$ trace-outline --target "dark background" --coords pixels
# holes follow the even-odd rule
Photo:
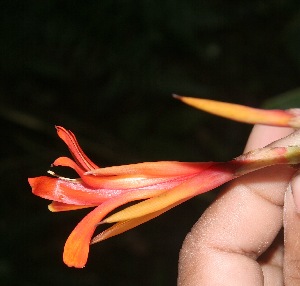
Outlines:
[[[291,91],[277,98],[276,104],[283,107],[299,102],[300,91],[295,89],[300,85],[300,0],[264,1],[190,1],[166,0],[114,1],[110,0],[94,1],[1,1],[0,84],[1,162],[0,169],[1,191],[1,234],[0,285],[39,285],[176,285],[178,252],[185,235],[213,198],[216,192],[201,196],[134,230],[99,244],[93,245],[87,266],[81,270],[71,269],[62,264],[62,249],[68,235],[88,210],[52,214],[47,209],[48,202],[33,196],[26,178],[44,175],[55,158],[69,153],[57,136],[53,125],[61,125],[73,131],[84,149],[97,164],[104,166],[146,161],[165,160],[197,161],[228,160],[241,153],[251,126],[214,117],[188,107],[172,98],[171,93],[228,101],[258,107],[267,102],[272,105],[272,97]]]

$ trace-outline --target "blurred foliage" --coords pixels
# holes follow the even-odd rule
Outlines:
[[[275,97],[269,99],[264,102],[263,107],[273,109],[284,109],[295,108],[300,107],[300,88],[296,88],[298,89],[291,90]]]
[[[296,89],[300,84],[300,4],[299,0],[209,1],[142,0],[138,1],[55,1],[11,0],[1,2],[0,111],[2,132],[0,173],[2,182],[1,193],[1,238],[0,281],[1,285],[146,285],[175,285],[178,254],[184,236],[212,199],[215,193],[200,196],[156,220],[128,233],[92,247],[90,261],[84,270],[67,269],[60,260],[65,238],[86,211],[52,214],[47,211],[47,203],[31,195],[26,177],[43,175],[55,157],[68,154],[66,148],[56,137],[53,125],[58,124],[70,129],[77,135],[80,143],[94,161],[103,165],[121,164],[154,160],[177,160],[188,161],[227,160],[241,153],[251,127],[221,119],[199,112],[172,99],[171,93],[217,99],[260,107],[265,102],[269,106],[299,106],[299,90],[290,95],[283,92]],[[269,98],[279,94],[284,94],[274,101]]]

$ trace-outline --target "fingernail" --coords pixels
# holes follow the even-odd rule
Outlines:
[[[293,178],[291,182],[291,187],[293,195],[295,205],[296,209],[297,212],[300,213],[300,171],[297,171],[297,172]]]

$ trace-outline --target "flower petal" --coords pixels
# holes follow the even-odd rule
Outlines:
[[[164,190],[150,190],[145,191],[137,190],[129,193],[123,194],[119,196],[106,201],[102,204],[97,207],[86,216],[82,219],[72,232],[68,238],[65,245],[64,249],[63,260],[68,266],[73,267],[81,268],[85,266],[88,257],[90,240],[96,228],[99,223],[109,212],[122,205],[132,201],[149,198],[150,197],[156,196],[166,191]]]
[[[103,221],[105,223],[110,223],[129,220],[138,217],[144,216],[151,213],[164,209],[171,205],[176,205],[185,201],[196,195],[209,191],[217,187],[234,178],[233,171],[227,168],[227,165],[220,163],[215,163],[214,165],[176,187],[161,195],[141,202],[129,207],[114,214],[110,216]]]
[[[296,128],[300,128],[300,110],[296,109],[284,111],[285,110],[268,110],[258,109],[236,104],[222,102],[206,99],[187,97],[175,95],[174,97],[189,105],[201,110],[220,116],[233,120],[253,124],[260,124],[276,126],[284,126]]]
[[[53,178],[45,176],[30,178],[28,179],[30,186],[31,184],[33,194],[34,194],[43,198],[67,204],[79,205],[83,206],[98,205],[106,200],[124,193],[124,191],[120,190],[94,189],[88,188],[83,185],[82,182],[74,180],[68,180],[60,178]]]
[[[158,211],[151,213],[148,214],[144,216],[135,218],[130,220],[122,221],[115,224],[111,227],[102,232],[96,236],[91,240],[91,244],[94,244],[120,234],[148,221],[155,218],[163,213],[167,211],[174,206],[173,205]]]
[[[138,174],[142,174],[145,176],[159,177],[172,176],[170,177],[177,176],[182,176],[194,174],[198,173],[203,169],[207,168],[214,163],[211,162],[197,163],[184,162],[170,161],[160,161],[156,162],[148,162],[133,164],[101,168],[93,170],[86,172],[86,174],[101,175],[126,175],[131,174],[133,175]]]
[[[127,190],[141,188],[149,188],[153,189],[162,188],[169,188],[168,185],[174,186],[174,184],[178,184],[199,172],[214,164],[210,162],[204,163],[169,162],[150,162],[137,164],[117,166],[98,169],[88,172],[86,172],[71,159],[67,157],[60,157],[54,161],[53,166],[65,166],[74,169],[79,175],[85,184],[94,189],[114,189]],[[182,170],[180,171],[180,166],[182,166]],[[128,174],[125,173],[127,169]],[[115,171],[116,174],[112,173]]]
[[[252,151],[242,155],[233,160],[226,163],[216,163],[196,176],[171,190],[159,196],[141,202],[118,212],[106,218],[103,222],[106,223],[110,223],[129,220],[149,214],[163,209],[171,205],[176,205],[185,201],[196,195],[209,191],[237,177],[268,166],[276,164],[296,164],[300,163],[300,146],[291,146],[287,147],[267,147]]]
[[[65,142],[74,158],[79,165],[80,166],[87,171],[99,168],[97,165],[92,162],[82,150],[77,141],[75,135],[71,132],[60,126],[56,126],[58,136]]]

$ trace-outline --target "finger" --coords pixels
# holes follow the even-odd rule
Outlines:
[[[283,128],[275,127],[271,126],[267,127],[263,125],[255,125],[250,135],[245,148],[245,152],[246,152],[259,148],[263,147],[279,139],[287,136],[295,130],[291,128]]]
[[[296,209],[297,212],[300,213],[300,167],[299,170],[293,179],[292,183],[291,184],[293,193],[293,197]]]
[[[300,285],[300,213],[298,212],[294,202],[294,197],[297,198],[300,192],[300,174],[293,179],[287,191],[285,196],[284,213],[284,230],[285,246],[283,270],[284,270],[284,285],[293,286]]]
[[[272,286],[279,285],[283,285],[283,254],[284,250],[283,241],[283,233],[282,228],[279,233],[268,249],[257,259],[261,267],[263,274],[264,281],[264,285]]]
[[[234,181],[208,209],[194,226],[192,230],[185,240],[180,255],[178,285],[263,285],[264,281],[262,270],[256,261],[257,257],[267,249],[276,236],[282,224],[282,208],[284,191],[294,171],[289,168],[281,166],[274,166],[242,177]],[[248,150],[259,147],[269,143],[268,139],[262,140],[258,139],[269,133],[273,134],[271,140],[277,139],[292,131],[282,128],[267,127],[256,126],[252,133],[247,146]],[[290,145],[296,140],[287,138],[273,145],[281,146]],[[300,135],[296,137],[300,143]]]
[[[263,197],[258,195],[270,189],[277,193],[286,188],[286,183],[292,175],[287,169],[269,168],[268,173],[261,171],[257,172],[251,176],[247,175],[233,183],[209,208],[195,225],[185,241],[181,252],[180,263],[180,285],[263,285],[264,278],[260,265],[255,261],[270,245],[281,228],[282,220],[282,212],[280,194],[273,201],[271,191]],[[276,174],[276,182],[265,177]]]

